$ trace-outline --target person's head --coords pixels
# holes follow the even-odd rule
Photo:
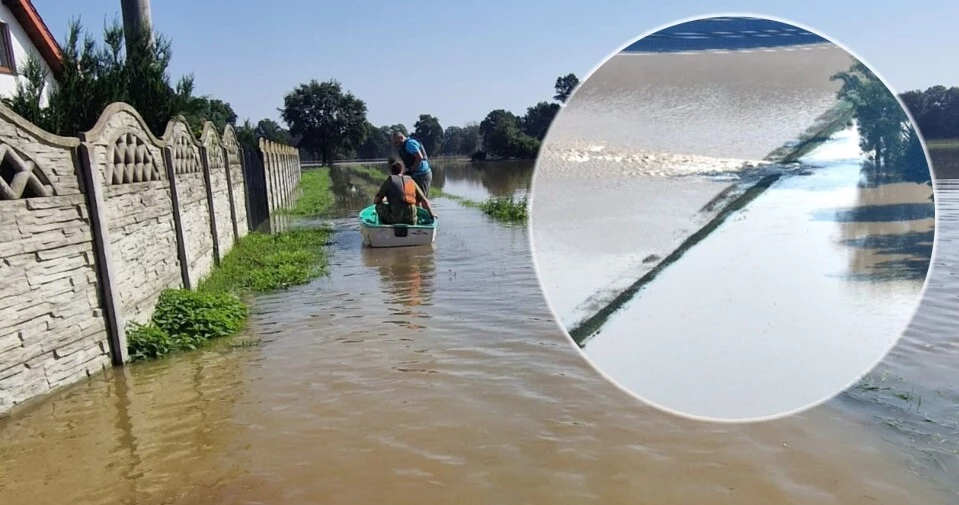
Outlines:
[[[390,165],[390,171],[392,175],[399,175],[403,172],[404,166],[401,162],[395,162]]]
[[[399,147],[405,141],[406,137],[401,131],[395,130],[392,133],[392,141],[395,146]]]

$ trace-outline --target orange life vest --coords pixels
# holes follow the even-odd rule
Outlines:
[[[403,176],[403,197],[404,203],[411,205],[415,205],[417,202],[416,184],[411,177],[407,176]]]

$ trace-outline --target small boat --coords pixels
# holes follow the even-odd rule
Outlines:
[[[437,220],[430,216],[429,212],[422,208],[417,207],[418,219],[418,225],[386,225],[380,223],[374,206],[368,206],[359,213],[360,229],[364,245],[370,247],[399,247],[429,245],[434,243],[436,234]]]

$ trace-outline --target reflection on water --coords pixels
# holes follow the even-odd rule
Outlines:
[[[260,347],[210,350],[127,369],[127,374],[97,378],[55,394],[0,422],[0,503],[43,505],[171,504],[440,503],[660,504],[665,503],[727,504],[758,503],[808,504],[945,503],[904,470],[894,448],[863,436],[861,423],[838,420],[834,411],[822,408],[792,419],[749,427],[702,424],[676,419],[642,406],[600,378],[557,329],[544,304],[531,264],[525,229],[496,225],[476,210],[440,199],[436,204],[444,219],[434,249],[363,252],[354,219],[337,220],[330,277],[290,290],[257,298],[249,330],[264,339]]]
[[[515,196],[520,197],[526,193],[529,187],[533,169],[533,161],[513,161],[461,162],[435,161],[431,162],[434,172],[434,185],[445,192],[454,195],[476,201],[481,201],[491,197],[506,197]]]
[[[363,265],[370,269],[374,269],[379,273],[384,291],[391,296],[391,303],[402,306],[408,311],[413,311],[417,307],[431,304],[435,274],[435,249],[430,246],[390,249],[362,248]],[[429,317],[423,312],[417,312],[418,317]]]
[[[840,397],[837,404],[847,410],[879,421],[884,436],[907,449],[912,467],[938,476],[954,489],[955,475],[959,474],[959,380],[959,342],[955,330],[959,325],[959,306],[955,302],[959,287],[959,247],[959,180],[946,178],[956,172],[959,151],[934,149],[929,151],[937,177],[944,177],[936,181],[937,221],[935,253],[923,296],[913,319],[898,344],[880,365],[859,384]],[[898,252],[928,247],[929,236],[917,236],[904,245],[896,244],[889,247],[894,253],[888,262],[900,257]],[[903,268],[921,269],[920,265],[908,265]]]
[[[883,240],[896,233],[905,246],[907,238],[934,232],[931,186],[911,185],[908,191],[895,193],[888,187],[878,190],[859,187],[863,160],[854,128],[837,135],[809,157],[810,163],[821,165],[808,176],[785,177],[672,264],[605,324],[584,350],[598,367],[628,389],[661,406],[698,416],[741,419],[783,414],[829,398],[872,367],[894,344],[913,314],[926,272],[899,278],[873,250],[859,249],[850,238]],[[917,203],[928,208],[917,215],[902,215],[904,220],[885,227],[872,221],[899,213]],[[907,256],[903,259],[928,263],[931,247],[925,247],[926,257]]]

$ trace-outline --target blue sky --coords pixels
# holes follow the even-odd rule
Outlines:
[[[652,29],[693,15],[732,13],[776,16],[811,27],[852,50],[878,71],[897,92],[940,84],[959,85],[959,68],[950,53],[959,45],[959,32],[954,25],[959,16],[959,2],[854,1],[818,0],[776,3],[765,1],[658,1],[426,0],[276,0],[270,1],[158,0],[151,3],[154,25],[173,42],[172,77],[194,72],[199,93],[212,95],[230,102],[241,119],[278,118],[283,95],[301,82],[334,78],[367,103],[369,120],[378,125],[402,122],[411,126],[420,113],[432,113],[446,126],[481,120],[491,109],[504,108],[522,114],[528,106],[551,98],[556,77],[573,71],[582,78],[611,53]],[[77,15],[99,37],[103,22],[119,15],[120,0],[34,0],[35,6],[60,41],[66,33],[69,19]]]

